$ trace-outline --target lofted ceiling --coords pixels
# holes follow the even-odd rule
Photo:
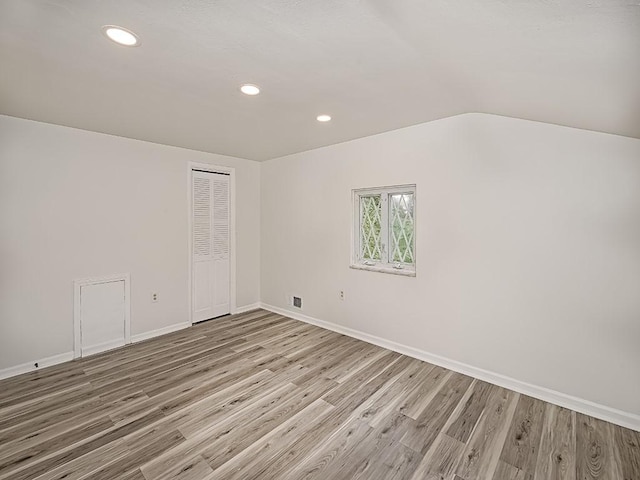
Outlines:
[[[0,0],[0,113],[121,136],[257,160],[264,160],[462,113],[481,112],[510,116],[640,138],[640,0],[80,0]],[[123,26],[139,34],[142,44],[134,48],[121,47],[107,40],[100,28],[108,23]],[[249,98],[238,91],[242,83],[255,83],[263,89],[261,95]],[[326,112],[333,121],[319,124],[315,116]]]

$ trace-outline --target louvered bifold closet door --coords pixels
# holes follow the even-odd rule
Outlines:
[[[192,175],[193,249],[193,300],[193,321],[197,322],[230,313],[229,291],[230,283],[229,278],[230,270],[229,175],[197,171],[193,171]]]

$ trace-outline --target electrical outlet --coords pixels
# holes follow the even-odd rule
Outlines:
[[[344,301],[345,299],[345,294],[344,290],[340,290],[339,292],[339,296],[340,300]]]
[[[292,306],[298,308],[302,309],[302,298],[297,296],[293,296],[292,301]]]
[[[158,302],[158,293],[152,293],[151,297],[151,301],[154,303]]]

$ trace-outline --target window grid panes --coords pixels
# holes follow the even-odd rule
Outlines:
[[[355,235],[352,266],[381,271],[403,273],[415,275],[415,185],[403,185],[405,186],[388,187],[354,190],[355,222]]]
[[[414,256],[413,252],[414,248],[414,197],[413,193],[390,194],[390,245],[391,256],[393,262],[408,263],[410,264],[414,263]]]
[[[382,220],[381,195],[372,195],[370,196],[363,196],[360,198],[361,212],[361,228],[360,232],[361,238],[361,258],[368,260],[380,260],[382,255],[381,250],[381,226]]]

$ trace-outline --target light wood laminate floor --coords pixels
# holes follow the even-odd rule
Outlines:
[[[0,382],[0,479],[125,479],[129,480],[278,479],[365,479],[512,480],[583,479],[640,480],[640,434],[329,331],[261,310],[212,321],[138,344],[9,379]]]

